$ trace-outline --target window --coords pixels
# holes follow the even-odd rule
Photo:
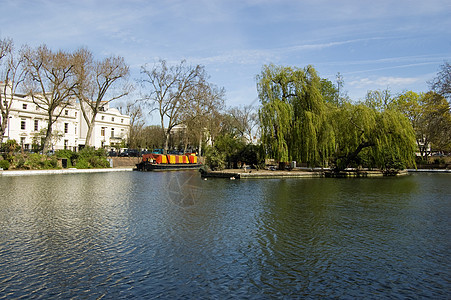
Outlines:
[[[69,141],[68,140],[64,140],[64,149],[67,149],[68,147],[68,143]]]
[[[115,119],[114,118],[113,116],[111,119],[111,120],[113,123]]]
[[[103,116],[101,116],[101,120],[104,120],[105,117]]]
[[[39,131],[39,120],[35,119],[34,122],[34,131]]]
[[[114,135],[114,128],[111,128],[111,136],[113,139]]]
[[[105,127],[102,127],[101,130],[101,136],[104,137],[105,135]]]
[[[21,119],[21,130],[25,130],[26,128],[26,120],[25,119]]]
[[[68,123],[64,123],[64,133],[68,134],[66,133],[68,133],[68,129],[69,125]]]
[[[69,114],[69,112],[66,108],[65,113],[65,115],[68,116]]]
[[[77,117],[77,112],[75,112],[75,117]]]
[[[22,106],[25,111],[27,108],[27,104],[23,104]]]
[[[38,110],[40,109],[38,105],[36,105],[36,111],[40,111]]]
[[[124,119],[121,119],[121,123],[123,123]]]

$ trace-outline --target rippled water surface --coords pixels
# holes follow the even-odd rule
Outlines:
[[[132,172],[14,177],[0,177],[0,299],[30,298],[55,299],[75,298],[80,299],[161,298],[166,299],[235,298],[419,298],[448,299],[451,294],[450,254],[451,178],[450,174],[412,175],[400,178],[360,179],[334,179],[202,180],[196,171],[146,173]]]

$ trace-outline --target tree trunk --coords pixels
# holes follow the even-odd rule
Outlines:
[[[199,141],[198,154],[199,157],[202,156],[202,133],[200,133]]]
[[[165,142],[163,154],[167,154],[169,147],[169,142],[170,134],[169,132],[165,132]]]
[[[85,146],[91,146],[91,139],[93,128],[94,127],[96,114],[93,113],[93,115],[90,122],[87,122],[88,130],[86,135]]]
[[[43,152],[44,154],[48,152],[49,150],[49,145],[51,140],[52,132],[52,117],[50,114],[49,117],[47,129],[45,138],[43,148]]]
[[[337,165],[336,168],[336,172],[338,172],[342,171],[348,167],[351,162],[355,160],[357,156],[364,148],[373,146],[376,144],[369,142],[361,142],[354,152],[351,153],[344,158],[345,160],[345,162],[341,165],[344,167],[341,167]]]
[[[2,118],[0,128],[0,143],[3,142],[3,138],[7,127],[8,125],[8,120],[9,116],[5,113],[2,113]],[[8,137],[9,139],[9,136]]]

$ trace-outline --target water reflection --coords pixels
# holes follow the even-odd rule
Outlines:
[[[244,181],[214,180],[202,181],[197,172],[123,173],[17,177],[0,177],[0,187],[3,195],[0,201],[0,257],[0,298],[30,297],[35,298],[154,298],[252,298],[385,297],[416,298],[420,297],[446,298],[450,291],[449,276],[449,252],[450,198],[449,175],[421,175],[392,179],[351,179],[252,180]]]

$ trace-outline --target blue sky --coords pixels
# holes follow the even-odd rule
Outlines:
[[[236,0],[176,0],[172,1],[120,0],[91,1],[85,0],[0,0],[1,17],[0,22],[0,38],[11,37],[17,46],[25,43],[33,47],[44,43],[53,49],[74,50],[82,46],[91,50],[98,59],[113,55],[123,56],[131,67],[133,78],[140,77],[139,68],[146,63],[151,65],[160,58],[175,63],[185,58],[189,64],[203,64],[210,75],[210,81],[226,89],[226,103],[230,106],[245,105],[257,102],[256,79],[264,64],[274,63],[278,65],[304,67],[309,64],[313,65],[321,77],[335,81],[335,75],[340,71],[345,83],[344,88],[353,100],[363,99],[367,91],[388,88],[395,94],[409,89],[420,93],[428,90],[427,81],[433,79],[443,61],[451,61],[451,0],[392,0],[345,0],[341,1],[317,0]]]

